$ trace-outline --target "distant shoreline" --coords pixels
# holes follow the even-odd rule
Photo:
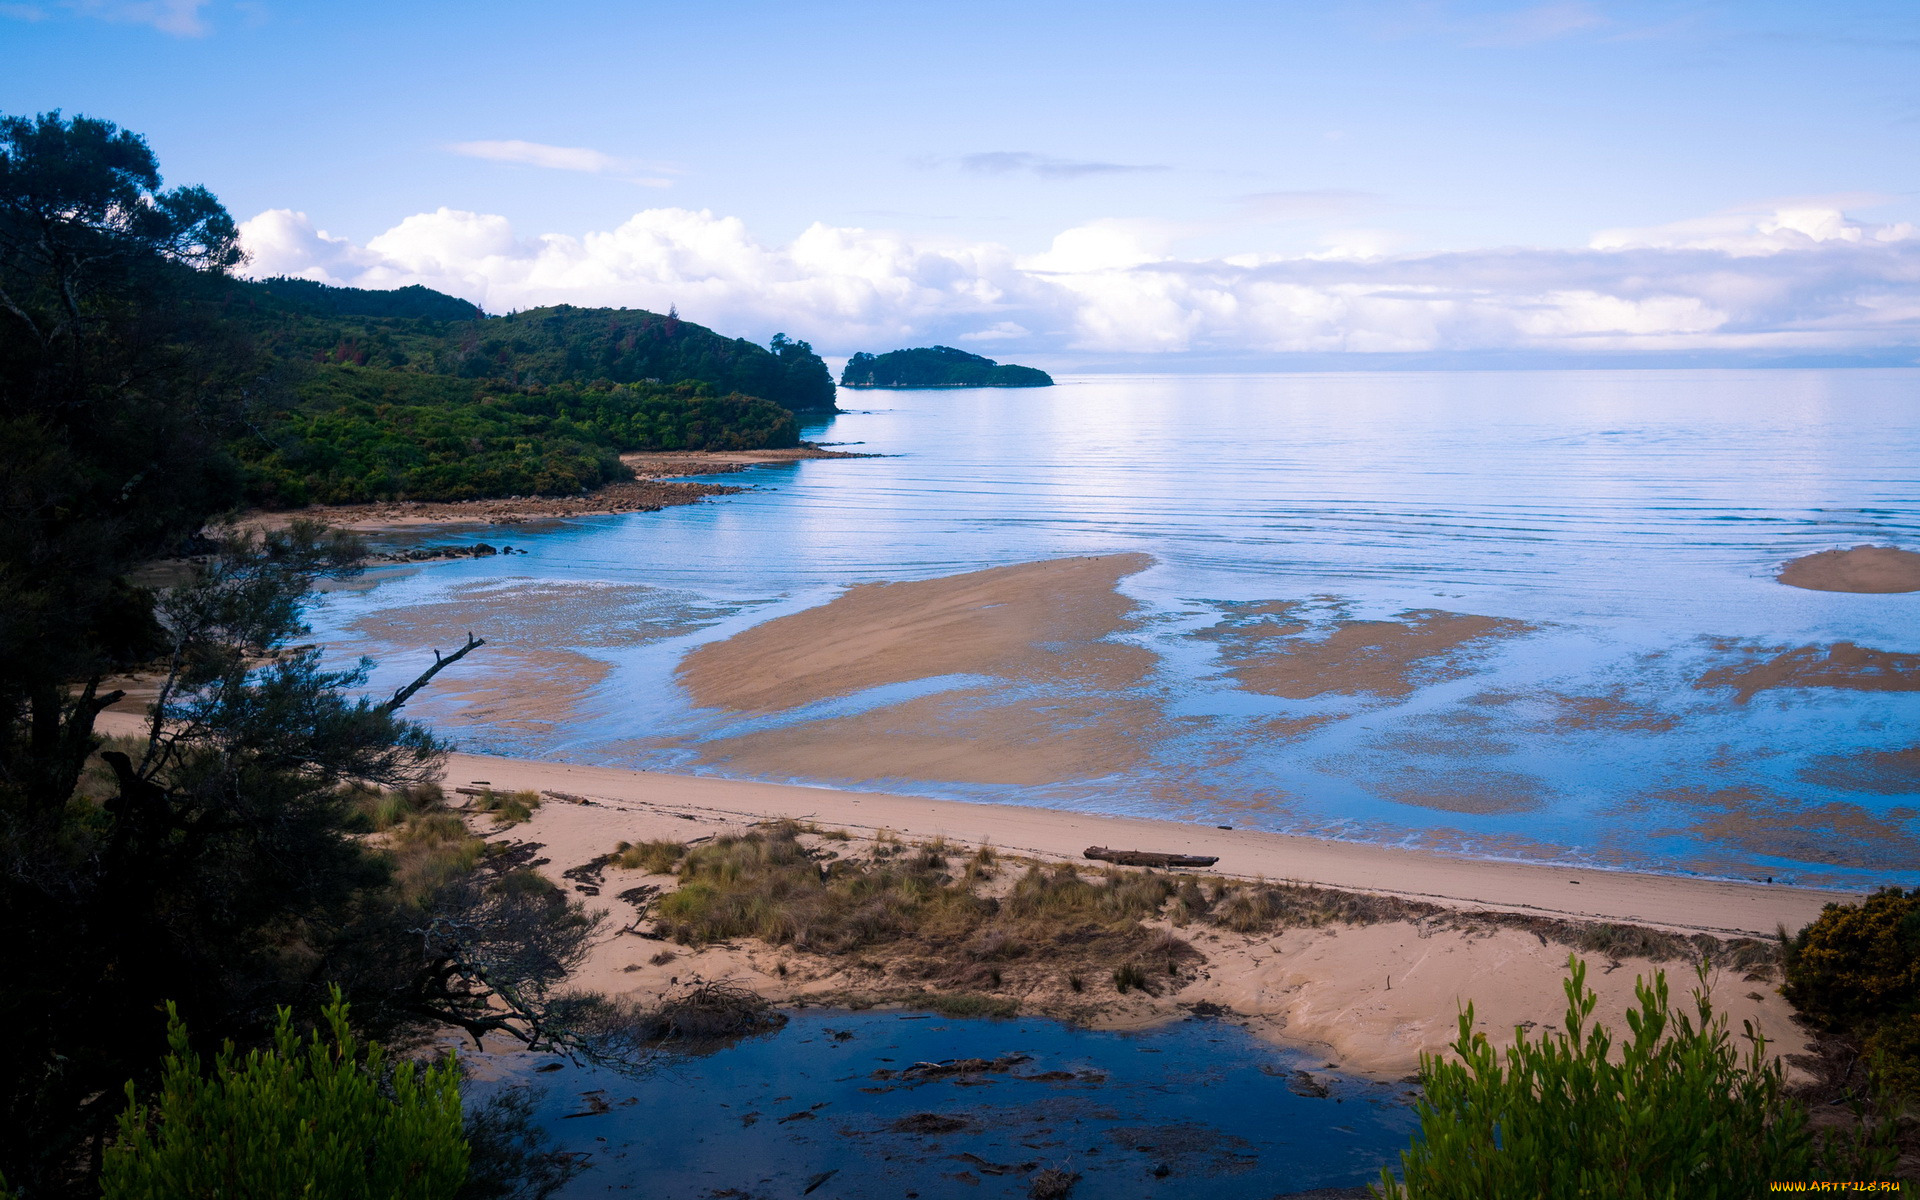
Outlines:
[[[529,496],[450,501],[399,500],[339,505],[316,505],[290,510],[252,510],[241,515],[237,524],[248,529],[281,528],[302,517],[361,532],[424,526],[511,525],[534,521],[658,511],[667,507],[698,503],[712,496],[739,494],[749,488],[687,481],[677,477],[741,472],[755,466],[816,459],[876,457],[872,455],[830,450],[804,443],[794,448],[733,451],[646,451],[621,455],[622,461],[637,473],[637,479],[607,484],[583,495],[554,497]]]

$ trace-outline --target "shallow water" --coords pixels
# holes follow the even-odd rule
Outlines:
[[[562,1149],[586,1153],[592,1165],[561,1194],[569,1199],[628,1194],[660,1198],[797,1196],[824,1173],[833,1172],[811,1193],[822,1199],[918,1195],[926,1200],[1025,1196],[1032,1173],[1052,1167],[1083,1175],[1075,1195],[1263,1200],[1280,1193],[1375,1182],[1382,1164],[1395,1164],[1417,1122],[1402,1090],[1318,1071],[1319,1061],[1262,1043],[1235,1025],[1200,1018],[1137,1033],[1094,1032],[1047,1020],[956,1020],[920,1014],[802,1010],[783,1031],[697,1058],[667,1058],[658,1072],[638,1078],[570,1065],[541,1073],[558,1060],[521,1054],[491,1059],[492,1086],[533,1083],[546,1089],[535,1115]],[[1009,1069],[932,1079],[875,1077],[925,1061],[1028,1055]]]
[[[1153,651],[1158,667],[1127,695],[1154,718],[1123,733],[1140,751],[1125,769],[1022,784],[919,776],[811,781],[1413,843],[1473,853],[1824,883],[1920,882],[1919,756],[1920,691],[1796,685],[1740,695],[1710,680],[1794,648],[1849,641],[1881,651],[1920,652],[1920,596],[1813,593],[1772,582],[1780,562],[1807,552],[1868,542],[1920,545],[1920,370],[1448,373],[1071,379],[1048,391],[854,393],[842,401],[859,407],[806,435],[889,457],[805,462],[725,477],[758,491],[664,512],[484,531],[531,554],[397,571],[331,597],[315,626],[337,648],[384,657],[383,679],[414,670],[428,645],[470,625],[494,642],[422,711],[476,750],[729,774],[720,740],[837,714],[898,711],[917,694],[992,695],[979,679],[914,680],[799,711],[754,717],[691,708],[672,671],[690,647],[828,600],[850,582],[924,578],[1053,556],[1144,551],[1155,565],[1120,584],[1141,610],[1119,639]],[[1228,670],[1270,630],[1247,606],[1278,601],[1316,637],[1363,619],[1416,624],[1424,611],[1497,618],[1508,631],[1425,660],[1395,689],[1271,695]]]

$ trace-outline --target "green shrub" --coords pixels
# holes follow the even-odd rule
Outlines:
[[[1472,1005],[1462,1014],[1453,1059],[1422,1055],[1421,1134],[1403,1155],[1404,1184],[1383,1171],[1379,1193],[1390,1200],[1530,1200],[1565,1197],[1749,1197],[1765,1193],[1769,1182],[1818,1178],[1866,1179],[1890,1176],[1895,1154],[1885,1139],[1868,1137],[1845,1147],[1816,1145],[1800,1105],[1786,1095],[1781,1063],[1767,1057],[1765,1040],[1748,1025],[1746,1053],[1736,1050],[1724,1015],[1715,1015],[1706,991],[1704,963],[1694,996],[1695,1016],[1670,1011],[1665,972],[1636,985],[1638,1008],[1625,1014],[1631,1036],[1617,1047],[1606,1026],[1589,1022],[1597,997],[1585,985],[1585,964],[1570,955],[1565,1031],[1533,1039],[1516,1029],[1516,1044],[1502,1055],[1474,1028]]]
[[[1827,904],[1817,919],[1787,942],[1786,985],[1781,991],[1804,1013],[1827,1027],[1841,1030],[1913,1013],[1920,1004],[1920,887],[1906,893],[1897,887],[1878,890],[1859,905]]]
[[[1796,936],[1785,940],[1785,996],[1805,1015],[1824,1028],[1862,1045],[1876,1084],[1900,1097],[1920,1098],[1920,889],[1884,888],[1857,904],[1827,904],[1819,917]]]
[[[104,1200],[212,1200],[230,1197],[310,1197],[327,1200],[434,1200],[454,1196],[467,1175],[468,1157],[456,1068],[450,1063],[419,1072],[408,1062],[390,1070],[382,1047],[375,1043],[362,1050],[348,1029],[346,1006],[337,989],[323,1013],[331,1038],[315,1033],[304,1043],[291,1028],[289,1010],[280,1008],[272,1049],[239,1054],[230,1042],[218,1053],[212,1072],[204,1073],[173,1005],[168,1004],[170,1053],[164,1063],[160,1094],[152,1107],[138,1101],[132,1081],[126,1085],[129,1105],[119,1119],[119,1139],[106,1151],[102,1176]]]

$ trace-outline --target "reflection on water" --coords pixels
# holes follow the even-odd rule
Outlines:
[[[1782,560],[1838,545],[1920,542],[1920,371],[1499,372],[1493,373],[1077,379],[1047,391],[859,393],[847,402],[881,407],[845,414],[807,435],[890,457],[800,462],[728,477],[761,489],[692,507],[513,530],[528,557],[442,564],[337,596],[316,624],[340,648],[388,656],[390,674],[411,669],[427,625],[471,623],[504,651],[471,673],[490,703],[468,704],[449,692],[424,709],[477,749],[1208,820],[1518,856],[1826,882],[1920,881],[1919,670],[1886,669],[1864,683],[1828,648],[1849,641],[1898,664],[1920,651],[1920,595],[1856,595],[1787,589],[1771,579]],[[1128,688],[961,676],[893,685],[772,716],[693,708],[673,673],[688,649],[830,600],[851,582],[929,578],[1044,557],[1144,551],[1153,564],[1117,585],[1137,607],[1110,641],[1151,651],[1155,668]],[[566,720],[513,720],[509,701],[539,655],[566,656]],[[1062,768],[993,779],[944,749],[951,742]],[[1099,752],[1046,756],[1028,745],[1042,728]],[[539,587],[538,620],[484,591]],[[1753,669],[1775,661],[1801,665],[1781,685],[1750,689]],[[901,749],[888,771],[833,747],[853,743],[884,757],[891,737]],[[638,634],[610,637],[626,605]]]
[[[1140,1033],[1097,1032],[1045,1020],[958,1020],[921,1014],[825,1012],[799,1011],[784,1031],[699,1058],[672,1060],[659,1072],[638,1079],[569,1065],[542,1074],[555,1060],[525,1055],[492,1059],[490,1087],[531,1082],[546,1089],[536,1116],[562,1149],[584,1153],[592,1166],[561,1194],[569,1199],[636,1193],[665,1200],[802,1195],[845,1198],[919,1196],[926,1200],[1025,1196],[1034,1173],[1051,1168],[1082,1175],[1074,1195],[1113,1197],[1205,1196],[1219,1200],[1263,1200],[1281,1193],[1376,1182],[1382,1164],[1395,1164],[1417,1122],[1401,1090],[1318,1071],[1319,1061],[1260,1042],[1236,1026],[1202,1018]],[[979,1058],[987,1069],[940,1074],[913,1066]]]

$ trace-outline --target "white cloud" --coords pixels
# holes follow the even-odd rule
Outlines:
[[[200,13],[209,0],[64,0],[65,7],[79,14],[115,22],[149,25],[162,31],[182,36],[200,36],[209,31]]]
[[[781,329],[834,354],[935,342],[996,341],[1004,350],[1252,354],[1303,351],[1831,351],[1920,347],[1920,238],[1909,226],[1871,226],[1809,203],[1645,229],[1607,231],[1582,250],[1500,249],[1424,254],[1391,253],[1359,236],[1313,256],[1192,260],[1173,253],[1178,227],[1107,219],[1062,231],[1044,253],[1023,257],[996,243],[930,240],[816,223],[786,245],[763,244],[738,219],[679,208],[646,209],[610,231],[521,237],[504,218],[447,209],[412,216],[361,246],[318,230],[304,214],[272,209],[242,226],[255,275],[289,274],[368,288],[417,283],[463,296],[495,312],[555,303],[668,308],[725,331],[762,337]]]
[[[498,162],[535,166],[540,168],[602,174],[621,174],[632,182],[651,187],[669,187],[673,181],[662,176],[677,173],[677,169],[663,164],[641,163],[615,157],[590,148],[557,146],[518,140],[483,140],[450,144],[447,148],[450,152],[463,156]],[[635,171],[652,173],[635,176]]]
[[[1602,230],[1589,241],[1593,249],[1612,250],[1648,247],[1719,250],[1735,256],[1765,255],[1814,247],[1822,243],[1898,242],[1916,237],[1916,228],[1910,223],[1875,225],[1853,221],[1835,204],[1817,198],[1787,202],[1761,210],[1733,210],[1710,216],[1651,227]],[[1871,203],[1884,198],[1859,196],[1858,201]]]
[[[1124,164],[1087,160],[1072,160],[1026,152],[1001,152],[979,153],[963,156],[959,161],[962,168],[971,172],[987,174],[1007,174],[1024,173],[1051,180],[1076,179],[1090,176],[1165,171],[1167,166],[1155,164]]]

